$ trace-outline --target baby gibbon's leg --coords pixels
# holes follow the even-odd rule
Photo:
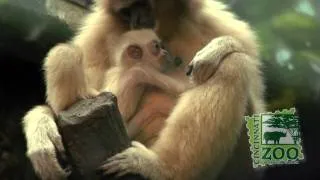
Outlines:
[[[23,118],[23,128],[26,139],[27,147],[27,155],[29,158],[37,175],[45,180],[52,180],[65,179],[68,174],[63,170],[59,164],[57,159],[56,152],[64,154],[64,149],[58,129],[54,120],[53,113],[48,106],[36,106],[28,112]]]
[[[45,60],[44,66],[46,82],[47,86],[46,89],[47,101],[48,103],[56,114],[60,111],[75,103],[78,98],[85,98],[90,96],[94,96],[98,95],[98,92],[92,89],[88,88],[86,83],[82,61],[82,55],[81,50],[74,45],[68,44],[59,44],[50,50]]]

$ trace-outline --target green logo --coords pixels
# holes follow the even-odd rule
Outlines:
[[[300,133],[299,119],[296,113],[295,107],[291,109],[289,110],[276,111],[275,113],[263,113],[259,115],[247,116],[245,118],[247,124],[249,139],[252,160],[253,160],[253,168],[262,167],[267,165],[292,164],[297,164],[304,159]]]

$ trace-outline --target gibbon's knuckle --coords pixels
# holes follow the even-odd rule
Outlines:
[[[196,60],[200,59],[203,54],[203,52],[206,50],[202,49],[201,50],[197,52],[193,59],[193,61],[198,61]]]
[[[128,154],[129,156],[130,151],[128,150],[129,151],[125,151],[117,155],[116,156],[115,160],[120,160],[126,158],[127,158]]]
[[[105,165],[107,165],[111,162],[113,162],[120,158],[121,156],[120,155],[122,154],[117,154],[113,156],[107,160],[107,164]]]
[[[197,56],[194,58],[194,61],[195,63],[201,61],[206,58],[206,57],[208,53],[207,54],[208,50],[209,49],[205,49],[201,50],[201,53]]]
[[[89,93],[91,92],[82,92],[84,93],[80,93],[79,96],[81,99],[89,99],[95,97],[94,94]]]
[[[145,148],[145,146],[139,142],[137,141],[132,141],[131,145],[134,147],[139,148]]]
[[[202,80],[202,76],[201,73],[200,68],[198,68],[194,70],[192,77],[192,81],[196,83],[197,84],[201,84],[202,83],[201,78]]]
[[[111,166],[105,169],[104,170],[104,175],[108,174],[112,174],[120,170],[120,167],[118,166]]]
[[[121,154],[120,159],[126,159],[130,157],[134,154],[135,154],[136,150],[136,148],[132,148],[134,147],[130,148],[122,153]]]
[[[201,66],[201,69],[199,69],[198,75],[201,79],[202,78],[205,76],[206,76],[207,72],[208,74],[209,69],[208,64],[207,66],[204,62]]]
[[[112,169],[110,168],[117,167],[119,165],[119,161],[118,160],[114,160],[110,162],[109,162],[102,167],[107,170],[108,169]]]
[[[204,67],[200,64],[203,64],[199,62],[195,62],[193,70],[193,74],[194,76],[198,76],[198,75],[201,70],[201,68],[202,68]]]
[[[101,93],[99,91],[92,88],[91,87],[88,91],[89,98],[90,97],[95,97],[99,95]]]
[[[52,151],[55,152],[56,149],[60,154],[61,153],[65,153],[65,149],[63,144],[61,135],[57,132],[52,132],[52,130],[49,134],[48,132],[49,140],[47,140],[51,142],[47,142],[49,146],[48,148],[47,146],[48,151]],[[55,149],[55,150],[49,150],[51,149]]]
[[[116,174],[115,176],[118,178],[119,178],[131,172],[130,170],[126,170],[122,171]]]
[[[199,84],[196,77],[193,75],[191,78],[191,82],[195,84]]]
[[[131,141],[131,146],[134,146],[138,143],[136,141]]]
[[[191,64],[192,65],[188,65],[185,71],[187,76],[188,76],[192,75],[194,66]]]
[[[193,72],[194,71],[198,68],[199,68],[199,60],[194,60],[192,64],[193,68]]]
[[[59,153],[65,153],[65,149],[61,139],[61,137],[56,137],[54,141],[53,142],[55,146]]]
[[[123,156],[126,157],[135,152],[137,148],[135,147],[131,147],[129,148],[125,151],[123,152]]]

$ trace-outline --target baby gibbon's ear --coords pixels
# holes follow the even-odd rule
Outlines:
[[[133,59],[142,59],[143,55],[143,51],[141,47],[138,45],[129,45],[127,48],[126,52],[127,52],[128,57],[129,57]]]

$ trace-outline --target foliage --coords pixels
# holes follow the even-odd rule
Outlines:
[[[223,0],[228,3],[241,19],[248,21],[253,26],[256,31],[260,41],[261,47],[261,57],[265,66],[264,70],[266,78],[267,88],[267,96],[269,104],[269,110],[292,107],[297,100],[307,101],[312,101],[320,96],[320,39],[320,11],[319,13],[320,2],[311,0],[267,0],[263,1],[251,0]]]

